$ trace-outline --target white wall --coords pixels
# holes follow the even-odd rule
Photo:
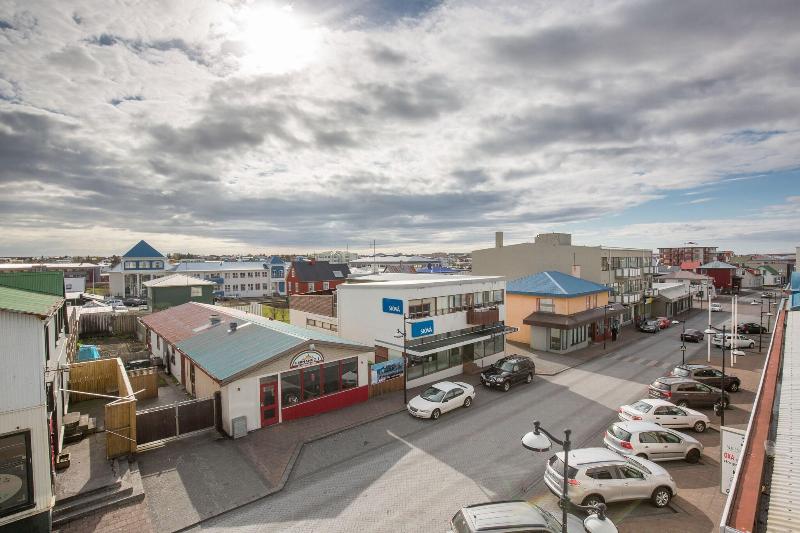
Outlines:
[[[65,292],[85,292],[86,281],[85,277],[74,277],[66,278],[65,276],[64,280],[65,288]]]
[[[47,404],[44,394],[44,378],[45,358],[43,324],[41,320],[31,315],[0,311],[0,359],[3,369],[0,373],[0,411],[10,411]],[[55,354],[54,327],[50,327],[51,354]]]
[[[316,326],[308,325],[307,320],[309,319],[330,324],[332,324],[338,328],[338,318],[298,310],[289,308],[290,324],[300,327],[312,329],[324,332],[329,334],[338,335],[338,331],[335,331]]]

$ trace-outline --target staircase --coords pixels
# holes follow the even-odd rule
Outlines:
[[[69,412],[64,415],[63,420],[63,440],[64,444],[80,441],[85,436],[96,432],[97,430],[95,418],[90,418],[88,414],[81,414],[78,412]]]
[[[55,529],[75,520],[99,512],[104,512],[112,508],[119,507],[142,501],[145,496],[137,461],[124,459],[113,461],[113,468],[117,475],[117,479],[113,482],[104,486],[57,500],[53,509],[52,518],[52,524]]]

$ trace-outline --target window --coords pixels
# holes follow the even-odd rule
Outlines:
[[[311,282],[307,284],[308,288],[307,289],[308,291],[313,292],[314,290],[314,284],[315,283]]]
[[[232,274],[232,278],[238,278],[238,272],[233,272]]]
[[[302,396],[304,402],[320,396],[321,390],[321,373],[322,365],[313,367],[302,369],[301,373],[302,379]]]
[[[434,300],[429,298],[427,299],[421,299],[409,300],[409,316],[412,318],[426,317],[431,315],[431,305]]]
[[[136,269],[136,265],[137,265],[136,261],[125,261],[124,266],[125,269]]]
[[[592,298],[591,295],[587,295],[585,298],[585,309],[587,309],[587,310],[591,308],[591,302]]]
[[[254,284],[250,283],[248,285],[248,290],[252,291],[253,289],[254,291]]]
[[[301,400],[300,373],[299,369],[294,371],[286,372],[281,374],[282,406],[285,407],[299,403]]]
[[[541,298],[538,300],[539,304],[539,311],[542,312],[555,313],[555,308],[554,304],[553,299],[549,298]]]
[[[503,290],[496,290],[494,291],[493,292],[493,302],[497,304],[499,304],[503,303]]]
[[[30,430],[5,435],[0,437],[0,478],[9,478],[15,482],[5,485],[4,497],[0,502],[0,517],[10,515],[31,507],[35,506],[34,497]]]
[[[323,384],[324,394],[329,394],[339,392],[340,388],[340,378],[341,374],[340,369],[340,361],[335,361],[337,362],[328,363],[323,366]]]
[[[644,475],[637,470],[629,466],[626,465],[618,467],[620,472],[624,478],[629,479],[644,479]]]
[[[328,281],[324,281],[322,285],[323,290],[329,290],[330,288],[330,284]]]
[[[448,297],[446,296],[436,297],[436,314],[441,315],[449,313]]]
[[[261,289],[261,285],[260,283],[256,283],[255,286],[255,290],[259,290]]]
[[[248,277],[252,278],[253,276],[253,272],[249,272],[247,273],[247,277]]]
[[[153,261],[152,264],[153,268],[162,268],[163,266],[163,262],[161,261]]]
[[[594,469],[587,470],[586,475],[591,478],[596,479],[613,479],[610,471],[606,468],[598,468]]]
[[[341,368],[341,376],[342,390],[358,387],[358,362],[357,358],[353,358],[342,361]]]
[[[663,443],[669,443],[676,444],[681,443],[681,439],[675,435],[671,433],[663,432],[659,432],[658,435],[659,441]]]
[[[666,406],[660,406],[655,409],[654,414],[657,415],[665,415],[670,414],[669,412],[669,408]]]
[[[226,284],[225,286],[224,284],[224,291],[228,291],[232,290],[230,288],[231,286]]]

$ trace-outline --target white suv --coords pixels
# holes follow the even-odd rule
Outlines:
[[[650,499],[656,507],[665,507],[677,493],[677,486],[667,471],[651,461],[637,457],[624,457],[605,448],[585,448],[569,451],[568,487],[568,498],[575,505],[592,505],[629,500]],[[557,496],[562,495],[564,463],[564,452],[559,452],[550,458],[544,476],[545,485]]]

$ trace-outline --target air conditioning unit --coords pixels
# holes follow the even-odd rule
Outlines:
[[[243,416],[232,419],[232,435],[233,439],[235,439],[246,436],[248,432],[247,427],[247,417]]]

